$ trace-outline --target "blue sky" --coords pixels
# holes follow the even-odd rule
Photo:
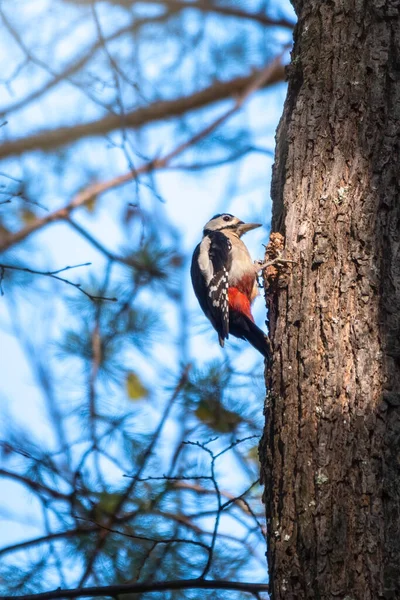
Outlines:
[[[189,256],[200,238],[203,225],[216,212],[229,211],[242,219],[269,223],[271,208],[269,195],[272,155],[251,152],[244,160],[196,174],[175,170],[167,170],[156,174],[157,189],[161,190],[164,202],[154,198],[149,190],[142,188],[141,197],[144,206],[151,207],[154,218],[162,220],[164,213],[179,233],[183,247]],[[21,287],[18,293],[18,302],[11,307],[8,293],[0,300],[0,325],[2,336],[2,357],[0,368],[2,387],[0,399],[4,431],[9,420],[32,428],[37,436],[51,436],[51,429],[43,417],[43,399],[20,344],[15,339],[10,311],[19,310],[23,327],[29,327],[29,335],[46,343],[43,330],[50,328],[55,338],[59,333],[61,308],[57,299],[62,284],[54,281],[50,288],[54,298],[52,312],[48,313],[48,301],[41,306],[37,295],[30,297],[29,286]],[[126,162],[122,153],[111,152],[106,139],[94,144],[90,141],[80,143],[63,179],[49,173],[44,185],[37,166],[50,158],[29,154],[22,163],[11,160],[2,165],[2,170],[19,178],[25,170],[37,173],[36,187],[43,187],[43,204],[55,207],[64,205],[82,177],[81,160],[85,156],[88,165],[107,164],[107,176],[126,171]],[[39,268],[59,268],[69,264],[92,262],[88,270],[100,271],[104,264],[103,257],[62,223],[39,232],[23,251],[13,250],[8,257],[10,261],[16,256]],[[0,494],[3,499],[1,534],[1,546],[29,538],[40,532],[33,516],[38,511],[34,499],[17,484],[3,479],[0,483]],[[256,145],[273,152],[275,130],[282,111],[286,88],[283,83],[260,92],[245,105],[240,114],[233,117],[232,124],[240,122],[249,124],[257,133]],[[27,110],[20,111],[10,122],[7,135],[19,134],[27,128],[34,130],[59,121],[60,115],[57,108],[64,94],[63,120],[75,118],[79,98],[73,86],[65,85],[46,96]],[[76,218],[111,250],[118,250],[122,240],[117,216],[134,192],[131,185],[100,199],[94,216],[83,210]],[[230,340],[226,351],[219,348],[216,335],[200,311],[190,285],[189,272],[186,268],[183,281],[189,314],[190,341],[189,346],[190,356],[202,362],[225,354],[238,357],[232,349],[243,344]],[[136,143],[145,140],[146,150],[162,153],[170,149],[174,142],[172,124],[146,128],[136,139]],[[245,239],[254,259],[263,257],[263,243],[267,243],[269,232],[266,226],[247,235]],[[2,104],[6,106],[26,94],[29,78],[29,72],[9,88],[3,88]],[[24,3],[20,19],[33,24],[43,6],[49,6],[49,0],[36,0],[35,6]],[[241,368],[258,362],[262,371],[262,361],[251,347],[239,355]],[[261,295],[255,306],[256,321],[264,330],[265,310]],[[177,360],[167,344],[159,343],[159,351],[167,365]],[[231,101],[226,101],[204,114],[204,122],[212,120],[212,113],[223,113]],[[60,61],[68,62],[71,49],[70,42],[59,46]],[[74,44],[85,42],[88,32],[82,27],[75,32]],[[197,152],[189,151],[176,161],[180,163],[198,158]],[[231,465],[227,459],[222,481],[231,483]],[[34,46],[37,33],[34,27],[27,32],[27,43]],[[97,110],[88,108],[79,117],[84,120],[94,117]],[[0,43],[6,54],[11,46],[8,39]],[[72,271],[69,278],[79,282],[80,274]],[[121,11],[121,22],[112,23],[115,28],[122,25],[125,18]],[[37,75],[36,84],[39,88],[44,79]],[[23,517],[20,523],[14,520],[12,513]],[[292,16],[289,6],[285,5],[286,16]],[[291,35],[281,32],[283,42]]]

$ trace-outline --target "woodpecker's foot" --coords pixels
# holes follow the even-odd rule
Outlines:
[[[267,290],[267,295],[274,295],[278,290],[287,286],[289,281],[292,270],[292,265],[297,263],[292,258],[292,254],[285,249],[284,238],[281,234],[277,232],[271,233],[269,242],[266,248],[264,263],[260,263],[261,272],[263,277],[264,288]]]
[[[260,260],[256,261],[255,262],[256,271],[257,273],[271,266],[275,266],[279,267],[281,265],[290,264],[294,264],[297,262],[296,261],[288,259],[285,258],[280,255],[274,259],[270,261],[264,262]]]

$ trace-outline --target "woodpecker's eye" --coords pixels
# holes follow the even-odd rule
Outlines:
[[[224,215],[223,220],[227,222],[231,220],[231,217],[229,216],[225,216]]]

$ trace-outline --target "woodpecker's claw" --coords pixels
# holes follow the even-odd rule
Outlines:
[[[278,257],[270,261],[266,262],[260,261],[262,260],[255,261],[256,271],[257,272],[261,271],[267,268],[267,267],[275,265],[294,264],[296,263],[296,261],[288,259],[286,259],[280,256],[278,256]]]

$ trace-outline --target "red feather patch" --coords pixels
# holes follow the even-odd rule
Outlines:
[[[229,287],[228,291],[229,307],[230,309],[235,310],[246,315],[250,319],[254,322],[253,317],[251,313],[251,307],[249,298],[244,293],[240,291],[235,287]]]

